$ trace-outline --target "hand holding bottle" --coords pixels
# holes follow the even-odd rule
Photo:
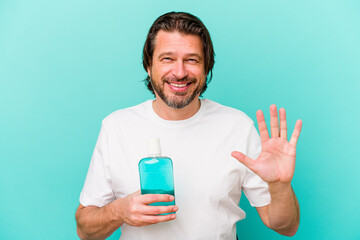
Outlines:
[[[134,226],[144,226],[152,224],[174,220],[177,216],[175,214],[159,215],[160,214],[177,212],[178,207],[174,205],[168,206],[150,206],[149,204],[160,202],[169,202],[174,201],[174,196],[165,194],[147,194],[141,195],[140,190],[134,193],[133,193],[122,199],[118,199],[121,206],[117,209],[120,209],[120,214],[122,221],[129,225]]]

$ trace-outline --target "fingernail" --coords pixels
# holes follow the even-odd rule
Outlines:
[[[179,208],[175,207],[174,206],[173,211],[177,211],[178,209]]]
[[[174,196],[170,196],[169,198],[171,201],[174,200]]]

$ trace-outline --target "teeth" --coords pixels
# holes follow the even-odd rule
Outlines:
[[[184,87],[188,84],[180,84],[172,83],[168,83],[171,85],[175,87],[182,88],[180,87]]]

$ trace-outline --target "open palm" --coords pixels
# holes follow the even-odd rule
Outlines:
[[[278,120],[277,107],[274,105],[270,105],[270,115],[271,137],[270,139],[263,113],[260,109],[257,113],[257,119],[262,145],[262,150],[258,158],[254,160],[239,152],[233,152],[232,156],[242,163],[264,180],[269,183],[289,183],[294,175],[296,155],[296,146],[300,133],[302,125],[302,120],[297,121],[291,138],[289,142],[287,140],[287,133],[286,114],[285,109],[281,108],[279,111],[280,121],[280,129]]]

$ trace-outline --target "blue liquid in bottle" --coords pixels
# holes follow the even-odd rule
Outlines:
[[[141,189],[141,194],[167,194],[175,196],[174,192],[173,167],[172,160],[167,157],[161,156],[161,153],[159,139],[155,138],[149,140],[148,147],[149,157],[141,159],[139,163],[139,170]],[[164,206],[175,205],[175,200],[170,202],[156,202],[149,205],[156,206]],[[160,214],[163,215],[172,214],[170,213]]]

